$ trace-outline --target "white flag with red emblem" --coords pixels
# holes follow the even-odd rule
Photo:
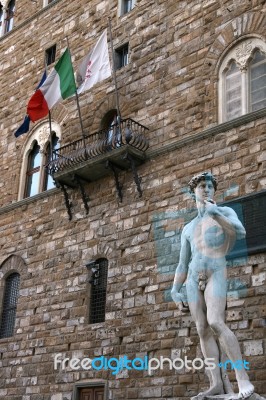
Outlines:
[[[79,67],[77,72],[78,94],[82,93],[89,89],[97,83],[111,76],[111,71],[109,57],[107,39],[107,30],[105,30],[100,37],[94,47],[89,53],[83,60]]]

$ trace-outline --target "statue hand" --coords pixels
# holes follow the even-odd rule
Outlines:
[[[211,216],[212,215],[218,214],[217,213],[218,208],[214,200],[210,199],[206,200],[204,200],[206,212]]]
[[[189,309],[188,304],[184,299],[183,295],[180,293],[173,287],[171,291],[171,294],[172,298],[176,305],[179,310],[180,311],[185,312],[189,312]]]

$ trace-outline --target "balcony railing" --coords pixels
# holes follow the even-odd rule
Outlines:
[[[114,153],[123,147],[135,149],[141,152],[145,152],[149,146],[148,141],[145,135],[148,130],[146,127],[138,123],[132,119],[128,118],[129,119],[124,119],[118,124],[113,125],[107,129],[102,130],[63,146],[54,151],[54,158],[48,165],[48,170],[51,175],[56,177],[60,172],[75,169],[78,165],[103,155],[107,155],[107,159]]]

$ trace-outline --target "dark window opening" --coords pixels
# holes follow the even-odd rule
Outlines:
[[[128,43],[115,50],[115,68],[118,69],[119,69],[125,66],[129,63],[129,48]]]
[[[108,264],[108,260],[103,258],[102,258],[95,261],[92,268],[92,274],[90,282],[91,284],[90,312],[89,317],[89,323],[94,324],[92,323],[105,322],[106,293],[107,286]]]
[[[52,46],[45,51],[45,56],[46,64],[47,66],[55,62],[56,50],[56,44]]]
[[[101,128],[103,129],[107,129],[114,125],[116,123],[117,117],[117,111],[116,109],[112,109],[106,113],[102,119],[101,124]]]
[[[121,145],[122,140],[120,128],[118,124],[117,111],[116,109],[112,109],[106,113],[102,120],[102,128],[105,132],[105,138],[107,141],[108,146],[110,146],[110,149],[120,147]]]
[[[17,273],[11,273],[7,278],[5,284],[4,298],[3,299],[2,313],[0,329],[0,338],[5,338],[13,336],[14,329],[15,325],[16,314],[17,302],[19,293],[20,275]]]

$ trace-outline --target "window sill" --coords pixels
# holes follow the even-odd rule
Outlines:
[[[54,188],[40,193],[36,195],[16,201],[15,202],[1,207],[0,210],[0,215],[13,210],[17,208],[22,207],[26,205],[30,204],[34,202],[52,195],[61,191],[57,188]]]

